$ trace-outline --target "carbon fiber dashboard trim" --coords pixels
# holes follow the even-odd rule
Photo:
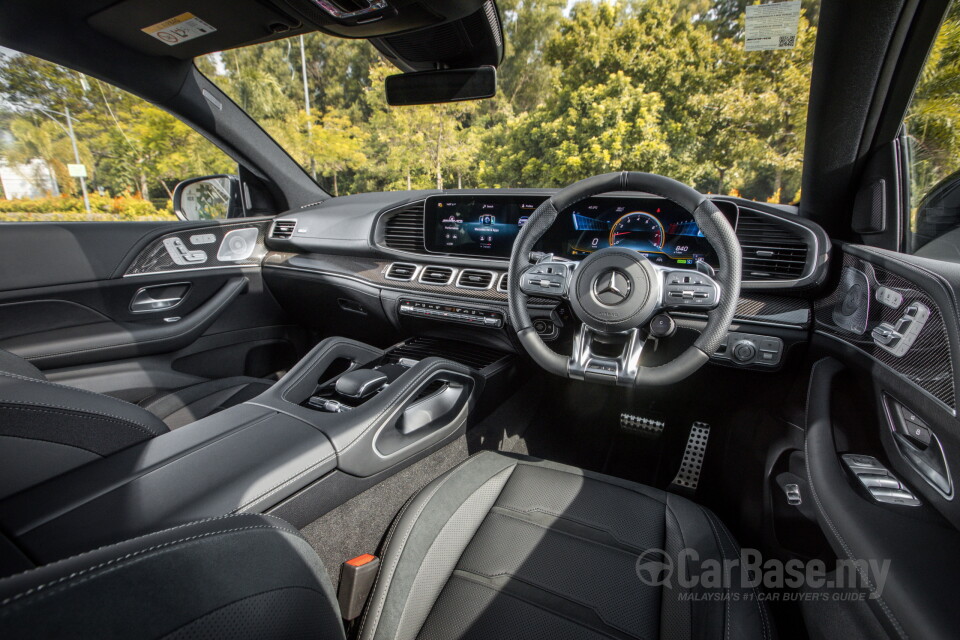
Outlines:
[[[386,278],[387,268],[396,261],[342,256],[312,254],[308,256],[294,253],[269,252],[262,263],[266,266],[278,266],[338,274],[361,279],[369,283],[390,289],[488,301],[506,304],[508,296],[494,288],[483,290],[462,288],[455,286],[455,280],[446,285],[421,284],[418,280],[402,281]],[[415,264],[418,268],[418,273],[422,273],[422,268],[433,263],[426,261],[405,260],[405,264]],[[556,301],[543,299],[531,299],[532,304],[552,304]],[[502,272],[496,271],[496,283]]]
[[[735,313],[735,319],[742,319],[754,321],[790,325],[806,328],[810,326],[812,314],[811,304],[807,299],[772,295],[747,294],[740,297]]]
[[[955,385],[948,333],[940,309],[933,299],[912,282],[879,266],[849,254],[844,254],[843,265],[845,272],[862,274],[867,285],[867,292],[850,293],[854,279],[842,280],[832,294],[815,302],[815,319],[817,332],[840,340],[858,349],[889,368],[952,411],[956,410]],[[871,335],[872,329],[883,322],[896,325],[909,305],[916,301],[930,309],[930,315],[913,345],[905,355],[898,357],[875,344]],[[877,292],[881,287],[903,296],[900,305],[895,309],[878,301]],[[853,311],[866,315],[866,329],[861,331],[860,327],[843,319],[853,316]],[[862,302],[857,309],[853,309],[853,299],[859,295]],[[842,313],[846,302],[848,312]],[[855,282],[863,283],[859,276]]]
[[[265,237],[270,221],[246,222],[188,229],[167,234],[155,240],[138,255],[124,273],[124,277],[215,268],[258,266],[266,252]],[[256,243],[249,257],[243,260],[231,261],[223,261],[218,258],[218,251],[226,235],[231,231],[255,227],[258,231]],[[165,242],[176,238],[189,251],[204,251],[205,257],[202,261],[186,264],[176,264]]]
[[[463,298],[506,304],[508,296],[494,287],[486,290],[465,289],[451,284],[446,286],[424,285],[415,280],[409,282],[390,279],[386,276],[389,266],[396,261],[390,260],[314,254],[307,255],[288,252],[268,252],[263,261],[264,267],[277,267],[349,277],[376,286],[396,290]],[[784,296],[749,294],[741,297],[737,307],[736,319],[761,323],[793,326],[806,329],[811,320],[810,302],[804,299]],[[536,305],[554,305],[557,301],[540,298],[531,298],[529,302]],[[406,260],[404,264],[412,264],[420,268],[431,263]],[[499,277],[503,272],[495,271]]]

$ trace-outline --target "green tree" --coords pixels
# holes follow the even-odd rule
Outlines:
[[[950,9],[932,49],[919,81],[912,103],[905,120],[906,132],[913,141],[913,160],[911,168],[911,191],[912,207],[916,207],[924,196],[941,180],[960,169],[960,55],[960,4],[954,3]]]

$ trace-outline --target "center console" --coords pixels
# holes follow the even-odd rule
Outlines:
[[[301,527],[357,494],[463,435],[486,388],[503,386],[514,356],[500,350],[469,343],[415,337],[384,350],[340,337],[322,341],[269,390],[254,399],[73,470],[0,501],[0,526],[26,555],[43,564],[86,550],[193,520],[239,512],[274,513]]]

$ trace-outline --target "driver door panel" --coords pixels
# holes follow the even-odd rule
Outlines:
[[[952,585],[960,568],[960,506],[955,498],[953,475],[960,466],[960,423],[957,418],[958,324],[957,296],[960,289],[960,268],[945,263],[861,246],[843,246],[841,277],[832,292],[815,304],[814,351],[830,356],[814,364],[807,400],[805,446],[807,471],[818,523],[840,559],[890,560],[889,574],[882,586],[875,579],[869,601],[878,620],[893,637],[952,637],[960,621],[952,599]],[[844,454],[872,455],[919,499],[920,506],[884,503],[873,498],[841,461]],[[919,329],[911,326],[914,312],[918,304],[929,311]],[[901,336],[888,343],[890,326]],[[930,471],[936,466],[942,477]],[[908,345],[897,344],[906,337]]]

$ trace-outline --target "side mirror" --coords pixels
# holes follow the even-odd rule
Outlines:
[[[243,217],[245,213],[239,176],[233,175],[216,175],[190,179],[179,183],[174,190],[173,199],[174,212],[180,219],[188,221]]]
[[[496,94],[497,84],[497,71],[493,65],[475,68],[440,70],[407,73],[388,76],[385,80],[387,103],[392,106],[415,105],[453,102],[489,98]]]

